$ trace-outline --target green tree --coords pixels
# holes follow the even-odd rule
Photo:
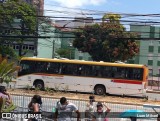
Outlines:
[[[96,24],[84,27],[75,32],[75,39],[73,42],[73,46],[77,48],[78,50],[83,52],[87,52],[91,55],[92,59],[96,61],[100,61],[113,62],[118,60],[120,61],[124,61],[131,58],[137,54],[138,54],[139,50],[139,47],[137,43],[136,38],[139,36],[135,33],[126,31],[125,27],[121,24],[120,25],[120,20],[121,16],[117,14],[113,14],[109,13],[111,14],[105,14],[102,19],[102,21],[100,24]]]
[[[9,36],[13,35],[18,36],[16,37],[23,35],[21,36],[30,35],[35,35],[36,33],[36,19],[37,21],[36,15],[36,11],[34,7],[29,4],[28,4],[22,0],[8,0],[8,1],[4,3],[0,3],[0,50],[5,50],[3,49],[7,48],[2,45],[6,43],[11,44],[12,44],[15,42],[20,44],[18,45],[22,45],[22,44],[24,40],[28,40],[33,41],[33,39],[23,38],[1,37],[2,36]],[[0,51],[0,55],[1,54],[5,56],[8,55],[12,56],[14,52],[12,52],[12,49],[8,47],[8,48],[6,49],[10,51],[6,51],[3,53],[4,51]],[[21,55],[23,55],[22,53]]]
[[[65,49],[61,48],[57,50],[56,53],[61,57],[70,59],[71,57],[70,58],[71,54],[71,50],[67,49]]]
[[[17,69],[14,65],[14,63],[7,63],[7,60],[3,60],[0,64],[0,83],[4,83],[3,82],[7,83],[11,82],[14,77],[16,76],[15,73]]]

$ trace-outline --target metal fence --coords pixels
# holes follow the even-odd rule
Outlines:
[[[156,90],[160,90],[160,68],[159,70],[159,74],[156,75],[156,77],[153,73],[153,69],[149,69],[149,73],[148,84],[148,88],[151,89]],[[155,70],[154,69],[154,71],[155,71]]]
[[[120,114],[120,113],[130,109],[140,110],[144,110],[146,112],[154,112],[154,110],[150,108],[146,108],[142,105],[123,104],[118,104],[110,102],[106,102],[107,106],[111,108],[111,112],[110,113]],[[28,108],[27,107],[32,97],[29,95],[20,95],[12,94],[11,96],[13,100],[14,104],[18,106],[16,110],[14,111],[17,112],[22,113],[26,113],[28,112]],[[51,115],[52,113],[51,114],[53,107],[55,107],[58,100],[59,102],[59,99],[58,98],[48,97],[42,97],[42,103],[43,101],[42,107],[42,111],[45,112],[50,112]],[[86,109],[86,103],[88,103],[84,100],[80,99],[78,100],[68,99],[68,101],[75,104],[78,108],[80,112],[82,112],[81,118],[82,118],[83,121],[84,119],[84,113]],[[117,117],[115,118],[110,118],[109,121],[120,121],[121,119]],[[19,118],[14,118],[11,120],[16,121],[20,121],[23,119]],[[43,120],[45,121],[49,120],[53,120],[54,119],[50,119],[45,117]],[[157,120],[155,119],[144,119],[148,121],[149,120]],[[156,112],[160,112],[160,108],[156,110],[158,111]],[[94,107],[96,108],[96,102],[93,104],[95,105]],[[141,120],[143,119],[138,119]]]

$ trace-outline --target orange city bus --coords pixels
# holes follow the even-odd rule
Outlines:
[[[58,59],[54,58],[54,59],[39,58],[29,57],[25,57],[21,59],[20,64],[21,69],[19,70],[17,79],[15,84],[19,87],[33,86],[37,88],[43,89],[44,88],[52,88],[60,90],[70,91],[85,92],[93,93],[93,92],[98,95],[103,95],[107,93],[110,94],[144,96],[146,88],[148,75],[148,68],[144,65],[134,64],[116,63],[102,62],[88,61],[80,60]]]

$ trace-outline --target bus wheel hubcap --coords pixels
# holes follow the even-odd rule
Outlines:
[[[42,85],[41,84],[37,84],[38,89],[39,88],[42,88]]]
[[[98,87],[97,92],[98,94],[102,94],[103,93],[103,89],[99,88]]]

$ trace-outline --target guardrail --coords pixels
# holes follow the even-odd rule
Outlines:
[[[146,108],[146,104],[144,105],[139,104],[137,105],[130,104],[124,103],[118,104],[110,102],[106,102],[107,106],[111,108],[111,112],[109,113],[120,113],[125,111],[126,110],[132,109],[137,110],[144,110],[146,112],[153,112],[155,111],[151,108]],[[28,112],[28,108],[27,107],[32,97],[31,95],[23,95],[12,94],[11,96],[15,105],[19,106],[18,107],[14,112],[15,113],[20,113],[24,114]],[[59,98],[47,97],[42,97],[42,103],[43,101],[42,108],[43,113],[47,113],[53,115],[52,110],[54,106],[55,108],[57,101],[59,101]],[[80,99],[78,100],[68,99],[68,101],[74,103],[78,108],[81,113],[84,114],[83,112],[85,112],[86,108],[86,106],[87,100]],[[41,116],[44,118],[40,120],[42,121],[53,120],[52,118],[45,117]],[[116,117],[117,118],[112,118],[108,120],[112,121],[119,121],[120,119]],[[11,120],[18,121],[22,120],[23,119],[19,117],[13,119]],[[96,110],[96,103],[98,102],[95,102],[94,105],[94,110]],[[81,119],[82,117],[84,121],[84,115],[81,115]],[[160,108],[156,110],[158,111],[156,112],[160,112]],[[152,107],[152,105],[149,106]]]

